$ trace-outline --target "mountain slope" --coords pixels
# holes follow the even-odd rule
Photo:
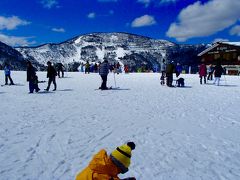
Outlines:
[[[127,64],[131,67],[137,68],[143,65],[151,67],[155,64],[161,64],[162,59],[170,60],[174,60],[178,62],[182,62],[185,64],[194,64],[196,62],[197,54],[206,47],[204,46],[177,45],[168,41],[164,40],[157,40],[142,36],[132,34],[124,33],[90,33],[92,34],[83,35],[58,44],[45,44],[40,46],[34,47],[25,47],[15,48],[27,59],[35,60],[41,64],[45,64],[49,60],[55,63],[60,62],[67,64],[77,62],[87,62],[85,61],[95,62],[102,61],[105,57],[112,63],[118,61],[123,64]],[[179,55],[183,57],[180,60]]]
[[[5,62],[10,63],[13,69],[20,70],[22,70],[26,68],[25,61],[24,63],[24,59],[21,53],[20,53],[16,50],[9,46],[1,42],[0,43],[0,68],[3,68]]]

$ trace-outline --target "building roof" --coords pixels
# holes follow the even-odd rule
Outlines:
[[[218,42],[214,44],[210,47],[198,54],[198,56],[201,56],[210,51],[216,47],[221,44],[231,45],[236,46],[240,46],[240,42]]]
[[[214,44],[200,53],[199,52],[198,56],[202,56],[204,54],[213,49],[219,45],[220,44],[216,43]]]
[[[240,46],[240,42],[220,42],[223,44],[233,45],[236,46]]]

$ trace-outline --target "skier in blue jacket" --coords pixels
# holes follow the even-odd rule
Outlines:
[[[179,64],[181,63],[177,63],[176,70],[176,77],[177,77],[181,74],[182,70],[182,65]]]
[[[11,77],[11,68],[9,64],[7,63],[5,63],[4,71],[5,75],[5,85],[8,85],[8,78],[10,81],[10,85],[14,85],[13,81]]]

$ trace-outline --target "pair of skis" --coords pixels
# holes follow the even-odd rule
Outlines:
[[[1,87],[8,86],[16,86],[20,84],[2,84]]]
[[[117,90],[121,88],[119,87],[113,87],[111,86],[106,89],[103,89],[99,88],[94,90],[103,90],[101,91],[108,90]]]

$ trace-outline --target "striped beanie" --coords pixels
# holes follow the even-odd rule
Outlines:
[[[127,172],[130,165],[131,155],[131,151],[135,149],[135,145],[134,142],[128,142],[128,143],[118,147],[111,153],[110,157],[114,164],[121,169],[121,173],[123,174]]]

